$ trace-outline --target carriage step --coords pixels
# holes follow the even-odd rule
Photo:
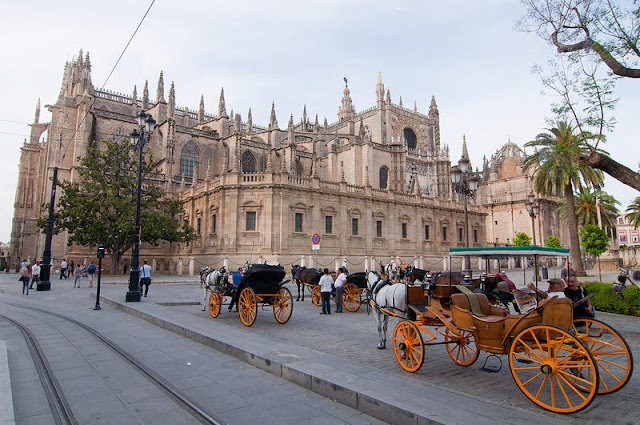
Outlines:
[[[414,311],[417,313],[427,313],[426,304],[410,304],[409,307]]]

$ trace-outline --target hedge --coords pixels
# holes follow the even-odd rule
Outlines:
[[[622,314],[636,316],[640,316],[640,288],[634,285],[625,288],[621,294],[615,294],[612,289],[613,283],[585,282],[584,286],[588,294],[595,294],[591,299],[592,303],[598,311]]]

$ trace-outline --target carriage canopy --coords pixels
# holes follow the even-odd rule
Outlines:
[[[449,248],[449,256],[465,256],[488,257],[496,258],[503,257],[546,256],[554,256],[567,257],[571,254],[569,249],[543,247],[543,246],[509,246],[505,247],[485,247],[463,248]]]

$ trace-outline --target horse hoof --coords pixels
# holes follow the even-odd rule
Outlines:
[[[387,347],[380,345],[379,346],[378,344],[377,349],[384,349]]]

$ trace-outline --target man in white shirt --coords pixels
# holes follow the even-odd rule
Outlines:
[[[40,261],[38,260],[32,267],[32,278],[30,286],[30,288],[33,288],[33,284],[35,283],[37,288],[37,284],[39,281],[39,277],[41,268],[40,267]]]
[[[322,310],[321,314],[331,314],[330,301],[332,290],[333,279],[329,274],[329,270],[325,267],[324,273],[319,282],[321,292]]]
[[[336,280],[334,285],[336,289],[336,313],[343,313],[343,302],[342,297],[344,289],[344,284],[346,283],[347,277],[344,266],[339,269],[339,274]]]
[[[66,259],[63,259],[60,266],[61,267],[60,274],[60,279],[64,278],[67,279],[66,272],[68,265],[66,261]]]
[[[152,269],[151,270],[151,266],[147,264],[147,260],[143,260],[143,265],[140,269],[140,290],[142,291],[143,284],[144,285],[146,285],[144,293],[144,297],[147,297],[149,286],[151,283],[151,278],[150,274]]]

